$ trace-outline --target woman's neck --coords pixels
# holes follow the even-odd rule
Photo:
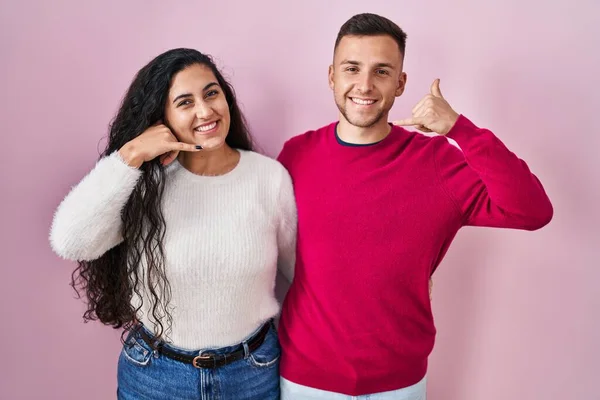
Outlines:
[[[240,158],[240,153],[230,147],[226,144],[215,150],[205,150],[198,152],[181,152],[178,157],[179,163],[189,171],[197,175],[212,176],[216,176],[223,175],[233,170],[238,163]]]

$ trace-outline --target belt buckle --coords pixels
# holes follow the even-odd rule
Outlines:
[[[192,360],[192,364],[195,368],[199,369],[203,368],[202,366],[198,365],[198,362],[201,361],[208,361],[214,358],[212,354],[208,354],[206,355],[199,355],[193,358],[195,359]],[[213,359],[213,363],[214,365],[214,361]]]

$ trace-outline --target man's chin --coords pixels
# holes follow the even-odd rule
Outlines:
[[[339,110],[341,114],[348,123],[356,127],[363,128],[369,128],[375,125],[381,121],[385,114],[386,113],[381,112],[377,112],[374,116],[373,114],[367,115],[360,115],[360,113],[356,113],[346,109],[337,104]]]
[[[346,118],[349,123],[354,126],[362,128],[369,128],[375,125],[380,121],[381,117],[380,116],[376,118],[355,118],[349,117],[351,118]]]

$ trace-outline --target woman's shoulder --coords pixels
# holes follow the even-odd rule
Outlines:
[[[285,167],[277,160],[266,155],[264,155],[255,151],[243,150],[239,150],[243,155],[249,168],[254,169],[261,172],[267,172],[279,175],[286,172]]]

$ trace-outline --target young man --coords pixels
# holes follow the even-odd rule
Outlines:
[[[329,83],[339,110],[339,121],[288,140],[278,158],[293,177],[298,210],[298,241],[295,277],[284,304],[280,324],[282,391],[282,399],[341,398],[366,395],[371,399],[424,399],[427,359],[434,345],[435,331],[430,303],[428,282],[461,226],[481,226],[536,230],[546,225],[552,218],[553,208],[541,184],[524,163],[490,131],[476,126],[466,117],[455,112],[441,94],[438,79],[433,82],[429,93],[412,110],[413,116],[396,124],[438,134],[431,137],[388,124],[388,114],[396,98],[404,92],[407,78],[403,65],[406,35],[394,22],[374,14],[361,14],[353,17],[342,26],[335,44],[333,63],[329,70]],[[449,143],[444,136],[456,140],[462,151]]]

